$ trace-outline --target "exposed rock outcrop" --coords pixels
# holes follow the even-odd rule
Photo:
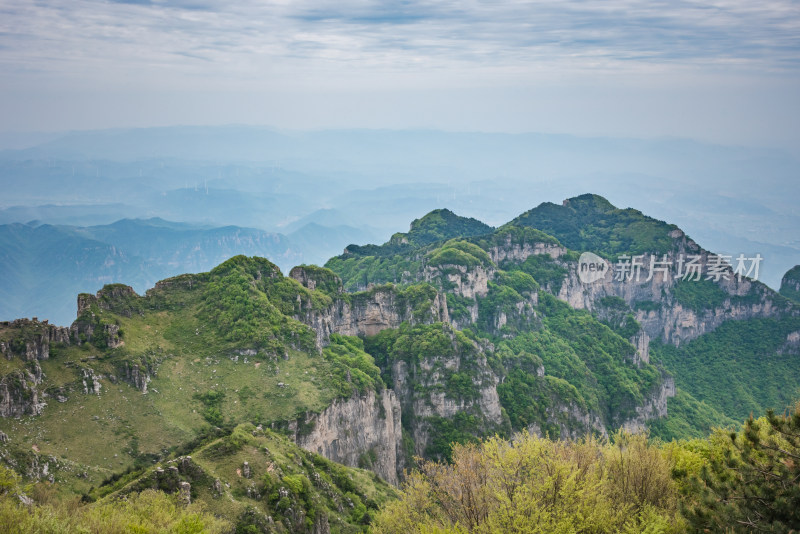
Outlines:
[[[431,288],[431,298],[422,297],[423,303],[417,302],[391,285],[375,287],[366,291],[335,299],[331,306],[323,310],[314,309],[310,302],[304,305],[297,319],[312,327],[316,333],[318,346],[324,346],[332,333],[354,336],[369,336],[374,335],[387,328],[398,328],[404,321],[413,324],[422,323],[445,322],[449,320],[446,298]]]
[[[416,455],[424,455],[432,439],[431,433],[435,431],[435,421],[439,419],[453,419],[459,412],[475,417],[478,428],[488,433],[500,429],[505,423],[496,387],[499,379],[489,366],[483,348],[468,340],[457,341],[456,334],[449,325],[443,325],[444,332],[451,340],[453,351],[447,354],[426,354],[419,362],[396,361],[390,366],[394,390],[398,396],[414,442]],[[469,383],[463,383],[464,377],[468,377]]]
[[[646,364],[650,364],[649,348],[650,338],[644,330],[640,330],[637,334],[632,337],[630,341],[636,348],[633,361],[637,366],[641,367],[642,363]]]
[[[548,423],[555,425],[558,429],[558,438],[574,440],[589,434],[596,434],[608,438],[608,432],[605,425],[599,416],[574,403],[555,402],[546,409],[548,419]],[[545,435],[540,426],[535,423],[529,426],[527,430],[531,433],[541,437]]]
[[[512,241],[511,235],[508,235],[504,244],[491,247],[488,251],[490,257],[495,264],[499,264],[504,261],[523,262],[530,256],[547,254],[553,258],[557,259],[566,253],[566,249],[562,246],[549,243],[533,242],[534,243],[526,242],[520,243]]]
[[[126,362],[125,361],[123,370],[126,381],[143,393],[147,393],[148,383],[152,380],[147,366],[141,365],[137,365],[136,363]]]
[[[46,360],[50,358],[50,347],[51,343],[69,344],[69,329],[49,324],[48,320],[40,321],[35,317],[31,319],[19,319],[9,322],[2,322],[3,325],[9,327],[10,338],[0,340],[0,353],[7,359],[18,357],[27,361]]]
[[[130,317],[136,309],[135,303],[140,297],[131,287],[123,284],[110,284],[105,286],[94,295],[86,293],[79,294],[77,300],[77,308],[78,316],[92,312],[92,307],[96,306],[101,309],[111,311],[125,316]]]
[[[362,396],[337,400],[320,414],[311,414],[293,425],[296,443],[305,449],[322,455],[331,460],[353,467],[369,467],[387,481],[396,485],[404,464],[401,451],[402,437],[400,404],[394,392],[390,390],[385,390],[380,394],[370,391]]]
[[[42,383],[43,374],[38,362],[33,361],[23,370],[17,370],[10,373],[0,379],[0,417],[20,417],[24,415],[40,415],[46,403],[40,400],[41,394],[37,386]]]
[[[709,253],[680,233],[675,250],[663,256],[643,255],[638,278],[633,275],[622,280],[610,267],[604,277],[592,283],[583,283],[580,279],[575,262],[566,264],[569,270],[557,296],[575,308],[594,311],[603,297],[621,297],[635,312],[635,317],[650,338],[677,345],[714,330],[722,323],[729,320],[741,320],[759,317],[774,317],[789,310],[790,305],[776,302],[768,288],[747,278],[735,276],[729,268],[714,284],[728,296],[715,307],[708,309],[693,309],[679,302],[675,295],[675,288],[678,283],[688,284],[708,282],[706,272],[709,261]],[[681,256],[696,255],[704,269],[701,281],[695,281],[693,275],[683,282],[677,270]],[[664,260],[671,266],[668,272],[659,271],[657,265]],[[651,260],[656,266],[651,274]]]
[[[664,376],[659,386],[652,394],[647,397],[641,405],[635,407],[636,415],[633,417],[623,422],[622,427],[627,430],[633,432],[641,432],[645,430],[647,421],[667,416],[667,399],[676,395],[676,390],[674,380],[671,376]]]
[[[100,381],[100,376],[96,375],[93,369],[86,367],[82,369],[81,368],[82,376],[83,393],[87,394],[94,393],[92,394],[100,395],[102,387]]]
[[[472,299],[486,296],[488,292],[488,281],[494,278],[495,272],[494,268],[479,265],[471,267],[460,265],[446,265],[426,266],[423,272],[424,281],[448,288],[447,290],[461,297]]]

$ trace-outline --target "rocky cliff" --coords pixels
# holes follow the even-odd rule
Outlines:
[[[70,333],[69,329],[52,325],[46,320],[40,321],[36,318],[31,319],[18,319],[13,321],[0,323],[0,354],[9,360],[17,357],[26,361],[45,360],[50,358],[50,343],[69,343]]]
[[[303,302],[298,295],[301,304],[300,311],[296,318],[311,327],[316,333],[318,346],[324,346],[332,333],[351,336],[372,336],[387,328],[396,328],[405,322],[414,323],[449,322],[447,303],[443,295],[431,287],[417,292],[404,291],[392,285],[375,286],[363,292],[350,294],[338,293],[333,295],[332,304],[322,309],[316,309],[310,301]],[[318,286],[318,282],[305,268],[294,268],[290,274],[310,290]]]
[[[672,230],[670,236],[676,245],[672,251],[664,255],[642,254],[637,261],[641,265],[637,275],[630,271],[621,276],[619,265],[608,262],[603,277],[589,283],[582,281],[578,271],[580,267],[576,261],[563,263],[568,270],[557,296],[577,309],[596,310],[600,301],[607,297],[620,297],[634,311],[636,319],[650,338],[677,345],[712,331],[725,321],[777,316],[782,313],[792,312],[791,305],[775,298],[775,293],[761,283],[735,274],[731,267],[724,268],[717,280],[708,274],[714,262],[714,255],[702,249],[679,230]],[[690,274],[680,262],[691,256],[696,256],[701,275]],[[669,266],[666,270],[658,265]]]
[[[402,451],[401,407],[396,394],[391,389],[378,393],[371,391],[361,396],[337,400],[320,414],[310,414],[292,425],[296,443],[305,449],[322,455],[331,460],[353,467],[365,467],[371,469],[387,481],[396,485],[402,472],[405,461]]]
[[[20,417],[24,415],[40,415],[46,403],[41,400],[41,394],[38,387],[42,382],[43,374],[38,362],[34,361],[26,365],[24,369],[16,370],[0,378],[0,417]]]
[[[429,330],[440,330],[445,343],[437,343],[438,349],[423,352],[417,356],[390,359],[385,361],[385,371],[399,400],[406,426],[414,443],[414,454],[418,456],[428,456],[442,452],[434,450],[434,439],[439,438],[443,426],[449,426],[459,416],[468,418],[469,422],[462,431],[478,433],[490,433],[508,428],[508,421],[504,418],[497,390],[499,379],[488,364],[485,350],[491,350],[491,346],[483,347],[461,335],[448,324],[428,326]]]
[[[676,389],[674,379],[670,376],[664,376],[660,384],[655,390],[645,397],[644,401],[639,405],[635,407],[636,415],[629,419],[625,420],[621,426],[625,429],[631,432],[642,432],[647,428],[645,424],[649,421],[667,416],[667,399],[676,396]]]

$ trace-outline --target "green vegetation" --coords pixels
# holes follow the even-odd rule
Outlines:
[[[639,404],[661,382],[661,374],[654,366],[647,364],[637,368],[632,362],[635,348],[626,340],[585,312],[576,310],[547,293],[541,292],[539,308],[544,315],[545,332],[524,335],[508,342],[515,351],[524,350],[537,355],[543,360],[547,373],[567,381],[576,387],[591,408],[597,408],[611,421],[618,421],[632,414],[633,407]]]
[[[458,331],[448,324],[411,325],[405,322],[397,329],[388,329],[365,339],[365,350],[374,356],[377,364],[381,369],[384,381],[392,386],[401,397],[405,397],[409,407],[416,403],[431,403],[431,395],[443,395],[445,399],[461,404],[462,408],[451,418],[436,416],[419,416],[410,409],[403,408],[403,428],[410,433],[416,428],[425,428],[430,439],[422,452],[428,458],[449,458],[451,443],[474,441],[492,432],[509,433],[508,425],[490,420],[478,401],[482,390],[492,383],[486,375],[487,367],[500,364],[494,355],[485,353],[468,332]],[[399,367],[402,376],[394,376]],[[406,365],[397,366],[400,361]]]
[[[714,428],[732,428],[737,427],[739,423],[735,420],[726,416],[705,401],[699,401],[686,391],[678,388],[675,397],[668,398],[667,406],[668,410],[666,417],[652,420],[647,424],[651,435],[664,441],[691,438],[701,438],[710,434]]]
[[[533,245],[539,244],[552,245],[561,245],[555,237],[535,228],[523,226],[504,225],[490,234],[483,236],[471,238],[470,241],[487,250],[493,247]]]
[[[306,297],[316,309],[323,308],[331,303],[330,297],[321,293],[309,291],[293,279],[283,277],[277,267],[263,259],[237,256],[220,265],[209,273],[209,279],[204,289],[204,319],[213,323],[227,341],[251,344],[277,354],[285,353],[289,346],[302,350],[313,350],[315,337],[312,329],[287,316],[298,310],[297,296]]]
[[[528,274],[537,282],[554,294],[558,294],[561,289],[562,283],[568,271],[566,267],[550,256],[546,254],[529,256],[525,261],[520,263],[512,262],[507,262],[502,264],[502,268],[510,272],[522,272]]]
[[[350,253],[330,259],[325,266],[338,274],[342,278],[346,291],[357,291],[365,289],[369,284],[381,284],[390,283],[399,284],[412,282],[416,280],[414,276],[420,270],[421,262],[414,254],[400,254],[383,256],[354,253]]]
[[[493,228],[473,218],[461,217],[446,209],[438,209],[430,212],[421,218],[412,221],[408,234],[395,234],[391,242],[406,241],[409,245],[417,247],[427,245],[438,241],[482,235],[492,232]]]
[[[759,303],[769,290],[760,286],[742,297],[731,297],[718,285],[708,281],[678,283],[673,294],[629,306],[620,296],[596,299],[592,312],[574,309],[556,297],[578,252],[560,249],[560,243],[612,257],[622,253],[660,252],[671,246],[671,227],[630,210],[618,210],[599,197],[583,195],[561,206],[543,205],[498,230],[440,209],[413,223],[409,234],[397,234],[384,246],[351,247],[324,267],[302,266],[288,279],[269,260],[236,256],[207,273],[169,278],[141,297],[118,283],[81,298],[83,310],[72,334],[81,344],[51,344],[51,359],[25,362],[25,353],[49,331],[41,323],[0,323],[5,358],[0,358],[0,376],[15,394],[32,403],[35,392],[48,403],[41,416],[0,419],[0,429],[14,439],[0,445],[0,460],[22,472],[47,468],[60,493],[96,503],[78,505],[87,515],[116,499],[135,499],[150,487],[173,493],[179,481],[190,482],[198,520],[223,518],[234,532],[299,531],[363,532],[393,493],[372,474],[347,469],[300,450],[273,429],[304,437],[314,429],[309,413],[319,413],[334,401],[393,388],[402,407],[402,447],[407,467],[422,462],[405,487],[405,498],[383,510],[375,531],[439,529],[443,532],[560,530],[678,532],[713,517],[717,527],[735,517],[709,503],[724,501],[731,475],[713,469],[744,465],[760,434],[768,444],[784,423],[751,423],[728,447],[718,431],[711,441],[700,440],[719,425],[734,428],[737,420],[770,407],[782,408],[800,396],[797,335],[800,316],[730,321],[680,347],[651,343],[651,364],[638,361],[630,340],[642,331],[635,313],[653,311],[673,301],[698,312],[724,304]],[[501,440],[524,430],[558,439],[604,435],[642,415],[672,374],[678,387],[667,417],[648,422],[652,438],[694,440],[661,446],[618,433],[612,445],[589,438],[571,444],[525,437],[511,445]],[[447,499],[455,486],[472,490],[465,469],[478,473],[480,514]],[[349,307],[361,332],[377,332],[388,316],[396,327],[362,338],[333,334]],[[349,456],[359,466],[374,467],[384,461],[372,448]],[[41,372],[47,379],[38,392],[22,383]],[[443,294],[454,324],[441,323]],[[157,528],[143,523],[141,529],[182,531],[168,522]],[[180,479],[160,478],[179,464]],[[300,320],[327,326],[320,335]],[[773,301],[792,311],[787,300],[771,294]],[[684,499],[686,518],[679,516],[677,500]],[[538,221],[557,238],[530,226]]]
[[[765,418],[748,420],[740,433],[717,429],[709,438],[665,443],[622,432],[613,435],[610,444],[590,437],[575,441],[553,441],[523,433],[508,441],[495,437],[481,443],[454,444],[451,463],[425,461],[405,480],[399,500],[388,502],[375,517],[372,533],[557,532],[796,532],[800,527],[800,462],[800,405],[787,415],[776,415],[770,410]]]
[[[479,265],[489,265],[491,261],[487,253],[478,246],[463,240],[452,240],[445,243],[440,247],[432,251],[428,260],[428,264],[432,266],[453,265],[467,267],[473,267]]]
[[[600,299],[597,307],[596,314],[601,322],[613,330],[619,335],[625,339],[630,339],[639,332],[641,328],[640,324],[636,321],[631,309],[622,298],[614,296],[607,296]]]
[[[562,205],[544,203],[512,220],[508,225],[532,227],[552,235],[568,248],[579,251],[590,251],[612,258],[622,254],[636,255],[646,253],[665,253],[672,249],[672,239],[668,234],[678,227],[646,216],[637,210],[616,208],[604,198],[597,195],[587,194],[569,199]]]
[[[537,428],[545,435],[553,439],[561,438],[561,427],[580,434],[591,433],[591,429],[583,427],[558,408],[565,406],[574,406],[586,412],[586,402],[575,386],[562,379],[551,376],[538,376],[535,369],[525,369],[525,365],[510,370],[503,383],[498,385],[497,389],[500,401],[508,414],[513,429]],[[535,357],[523,353],[520,359]]]
[[[332,384],[338,395],[346,399],[357,393],[362,393],[368,390],[379,391],[383,389],[384,384],[380,376],[380,369],[376,366],[373,357],[364,351],[364,344],[362,340],[356,337],[333,334],[329,345],[323,349],[324,358],[331,363]]]
[[[494,437],[481,444],[454,445],[451,464],[425,462],[406,480],[399,500],[387,504],[376,518],[371,532],[383,534],[436,532],[451,533],[527,532],[532,533],[568,532],[682,532],[686,524],[678,512],[677,487],[671,479],[669,458],[659,449],[649,445],[643,436],[618,435],[615,445],[605,445],[592,439],[575,442],[556,442],[523,434],[511,442]]]
[[[721,306],[726,300],[732,298],[718,284],[712,281],[704,279],[698,280],[684,280],[676,284],[673,290],[673,294],[677,302],[683,306],[696,312],[701,313],[705,310],[712,310]]]
[[[777,415],[770,410],[765,417],[755,420],[751,417],[746,421],[743,430],[737,433],[716,432],[702,450],[706,462],[702,469],[693,472],[676,469],[675,473],[682,483],[681,510],[695,531],[758,532],[794,532],[800,529],[800,487],[797,483],[800,475],[800,404],[787,414]]]
[[[15,490],[0,482],[6,490],[0,489],[0,524],[6,534],[26,534],[34,532],[56,532],[66,534],[126,534],[134,532],[144,534],[172,533],[176,534],[225,533],[230,532],[232,524],[207,512],[202,504],[194,504],[184,508],[178,501],[177,496],[165,494],[156,490],[148,490],[121,500],[110,500],[87,506],[74,501],[62,502],[44,497],[48,488],[36,488],[46,500],[44,504],[27,507],[12,497]],[[0,479],[8,477],[10,472],[0,465]]]
[[[294,267],[289,274],[294,278],[296,273],[302,272],[304,276],[313,281],[315,290],[331,297],[339,295],[343,290],[342,282],[338,275],[329,269],[313,265],[308,265],[304,264],[300,266]]]
[[[788,334],[800,330],[800,318],[787,316],[777,319],[769,318],[725,322],[715,330],[678,347],[657,343],[651,344],[651,361],[661,360],[664,366],[673,373],[678,387],[722,414],[740,420],[746,418],[752,413],[760,413],[769,408],[781,409],[790,405],[800,394],[800,368],[797,364],[797,349],[785,345]]]
[[[111,481],[105,490],[92,492],[82,500],[61,497],[54,485],[44,482],[27,485],[12,471],[0,465],[0,523],[2,532],[128,533],[132,532],[153,533],[169,532],[179,534],[215,532],[312,532],[316,525],[330,524],[333,532],[350,533],[364,532],[379,506],[396,496],[396,491],[370,473],[341,466],[299,448],[283,436],[247,424],[236,427],[229,436],[214,439],[192,451],[192,455]],[[183,503],[176,492],[180,482],[189,482],[192,505]],[[19,497],[33,501],[31,506],[24,506]],[[246,462],[249,473],[242,472]]]
[[[474,248],[459,238],[489,234],[493,228],[474,219],[460,217],[447,210],[434,210],[422,218],[412,222],[411,229],[407,234],[395,234],[390,241],[381,246],[373,245],[361,246],[349,245],[344,254],[329,260],[325,266],[341,277],[345,289],[349,291],[363,290],[370,284],[383,284],[387,283],[404,284],[415,282],[422,265],[422,260],[427,252],[437,250],[436,243],[451,240],[447,250],[433,258],[434,262],[461,265],[471,265],[487,260],[486,254],[478,248]]]
[[[20,357],[0,358],[0,376],[40,366],[46,379],[42,387],[50,397],[44,413],[34,418],[0,418],[0,430],[15,438],[0,447],[0,457],[15,459],[20,470],[44,457],[60,459],[48,467],[67,492],[83,493],[120,474],[147,466],[214,434],[219,426],[224,433],[244,421],[266,424],[295,420],[307,412],[320,412],[343,393],[339,371],[352,364],[351,378],[361,379],[365,368],[371,371],[366,387],[380,381],[375,367],[363,366],[364,353],[354,350],[329,360],[318,353],[315,332],[292,318],[296,306],[305,310],[330,304],[330,297],[318,291],[309,291],[294,280],[284,279],[275,266],[263,259],[235,257],[210,273],[177,277],[160,282],[146,297],[136,297],[124,286],[107,286],[98,297],[88,296],[91,307],[77,324],[86,342],[79,346],[51,343],[50,359],[27,363]],[[16,348],[46,330],[41,323],[0,324],[0,340],[12,339]],[[124,333],[124,345],[108,348],[102,325],[117,325]],[[417,288],[408,290],[409,301],[432,290]],[[94,379],[99,386],[99,396],[92,392]],[[131,302],[135,303],[137,312],[128,314]],[[352,348],[353,340],[343,342]]]
[[[488,292],[486,296],[478,299],[479,310],[478,317],[478,321],[475,327],[479,332],[487,333],[496,331],[495,325],[501,315],[506,315],[506,321],[509,316],[514,317],[517,311],[517,305],[521,303],[524,309],[526,299],[518,292],[510,286],[489,282],[488,285]],[[518,324],[510,325],[507,323],[500,328],[500,333],[507,335],[516,332]]]
[[[787,272],[782,279],[780,289],[780,294],[789,299],[797,303],[800,303],[800,265],[797,265]]]

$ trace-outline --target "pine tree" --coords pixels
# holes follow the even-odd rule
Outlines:
[[[727,443],[723,443],[721,449],[713,450],[709,464],[693,482],[693,491],[699,498],[683,511],[695,528],[700,531],[767,532],[800,532],[800,402],[791,414],[777,415],[769,410],[766,417],[755,420],[751,416],[740,433],[731,433]]]

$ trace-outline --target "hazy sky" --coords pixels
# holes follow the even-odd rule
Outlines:
[[[50,130],[188,124],[260,124],[288,128],[362,127],[500,131],[526,131],[639,136],[679,136],[730,143],[781,146],[800,153],[800,5],[797,0],[746,0],[645,2],[633,0],[500,2],[379,2],[338,0],[334,2],[185,0],[0,0],[0,131]]]

